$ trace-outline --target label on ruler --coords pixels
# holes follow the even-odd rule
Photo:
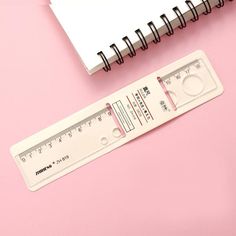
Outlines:
[[[223,93],[223,88],[208,60],[203,52],[198,51],[178,61],[137,81],[130,85],[84,109],[60,122],[38,133],[15,145],[11,148],[11,152],[18,166],[21,171],[27,185],[30,190],[35,190],[54,180],[120,146],[174,118]]]

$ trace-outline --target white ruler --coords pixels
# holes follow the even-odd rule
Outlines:
[[[27,185],[30,190],[35,190],[54,180],[120,146],[145,133],[178,116],[217,96],[223,92],[223,88],[208,60],[203,52],[198,51],[174,63],[143,78],[128,86],[54,125],[13,146],[11,152],[22,174]]]

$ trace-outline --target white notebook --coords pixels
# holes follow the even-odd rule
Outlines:
[[[148,44],[152,42],[159,43],[162,35],[167,34],[170,36],[174,33],[174,29],[178,27],[184,28],[189,20],[196,21],[202,13],[209,14],[214,6],[221,7],[224,5],[224,0],[193,0],[189,1],[181,0],[144,0],[146,1],[125,0],[51,0],[51,7],[57,18],[67,34],[78,53],[88,73],[92,74],[103,68],[106,71],[111,70],[111,63],[116,62],[123,65],[126,55],[132,57],[136,55],[136,50],[140,48],[144,50],[148,49]]]

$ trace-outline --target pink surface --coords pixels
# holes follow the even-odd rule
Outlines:
[[[0,130],[1,134],[0,157],[0,235],[7,236],[19,235],[26,236],[62,236],[66,235],[101,236],[121,236],[126,235],[147,236],[231,236],[236,235],[236,124],[236,82],[235,73],[236,31],[236,3],[227,3],[224,8],[215,10],[210,16],[202,16],[199,22],[192,23],[183,31],[178,30],[172,38],[165,37],[160,45],[151,45],[149,50],[145,52],[139,51],[137,56],[133,59],[126,58],[126,62],[123,66],[114,65],[112,72],[106,74],[102,71],[90,77],[84,69],[66,36],[53,15],[48,6],[39,6],[40,0],[15,6],[14,2],[25,2],[11,0],[12,4],[0,4],[0,68],[1,90],[0,97],[1,117]],[[69,115],[139,78],[196,50],[201,49],[207,53],[225,88],[224,94],[216,99],[174,120],[152,132],[79,169],[34,193],[28,191],[9,151],[11,145]]]

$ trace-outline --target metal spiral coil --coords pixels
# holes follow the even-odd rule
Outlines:
[[[219,4],[215,7],[220,8],[224,6],[224,0],[219,0]]]
[[[104,65],[103,69],[104,69],[105,72],[107,72],[111,70],[111,67],[109,62],[107,58],[103,52],[101,51],[96,54],[99,55],[103,61]]]
[[[144,50],[148,49],[148,45],[146,40],[141,30],[139,29],[138,28],[135,32],[139,38],[142,44],[142,45],[141,49]]]
[[[157,28],[154,23],[151,21],[146,25],[149,27],[154,39],[153,38],[153,43],[157,44],[157,43],[161,42],[161,39],[160,34]],[[176,15],[180,23],[178,27],[181,29],[185,28],[187,26],[187,22],[184,15],[178,7],[177,6],[172,9]],[[164,23],[167,30],[167,31],[166,35],[170,36],[174,34],[174,29],[172,25],[172,23],[166,15],[167,14],[162,14],[160,17]],[[195,21],[199,20],[199,14],[197,8],[193,3],[191,0],[186,0],[185,2],[191,12],[193,17],[191,21],[195,22]],[[144,50],[148,49],[148,43],[141,29],[138,29],[134,31],[138,38],[142,45],[140,49]],[[132,57],[136,56],[136,51],[133,44],[128,36],[126,36],[121,39],[125,42],[125,43],[129,51],[128,55],[132,58]],[[113,43],[110,47],[115,53],[117,58],[116,62],[120,65],[124,63],[124,59],[119,49],[116,44]],[[99,55],[103,61],[104,65],[103,69],[107,72],[111,70],[111,66],[107,58],[104,53],[101,51],[100,52],[96,54]],[[212,7],[209,0],[202,0],[202,3],[205,8],[204,15],[207,15],[212,12]],[[225,0],[218,0],[219,3],[215,7],[220,8],[224,6],[225,2]],[[234,1],[232,0],[227,0],[230,1]]]
[[[190,20],[194,22],[198,20],[199,20],[199,16],[198,12],[196,8],[192,2],[193,1],[188,0],[186,1],[185,2],[189,8],[192,13],[193,17],[194,18]]]
[[[124,36],[122,40],[126,43],[126,44],[130,52],[128,55],[132,58],[132,57],[136,56],[136,52],[134,47],[130,40],[126,35],[125,38]]]
[[[124,63],[124,60],[122,55],[120,51],[116,45],[117,44],[113,44],[109,47],[113,49],[116,54],[118,59],[116,60],[117,64],[122,65],[120,64]]]
[[[209,0],[202,0],[203,3],[206,10],[205,11],[203,14],[208,15],[210,12],[211,14],[212,8],[210,4]]]
[[[153,41],[155,44],[161,42],[161,38],[157,29],[154,23],[152,21],[147,24],[149,27],[154,37],[154,40]]]
[[[180,24],[179,28],[181,29],[185,28],[187,24],[186,25],[186,21],[182,13],[178,7],[177,6],[173,8],[173,10],[177,16],[179,20]]]
[[[173,35],[174,34],[174,30],[171,23],[168,18],[165,14],[161,15],[160,17],[163,21],[166,26],[166,27],[168,31],[166,34],[169,36]]]

